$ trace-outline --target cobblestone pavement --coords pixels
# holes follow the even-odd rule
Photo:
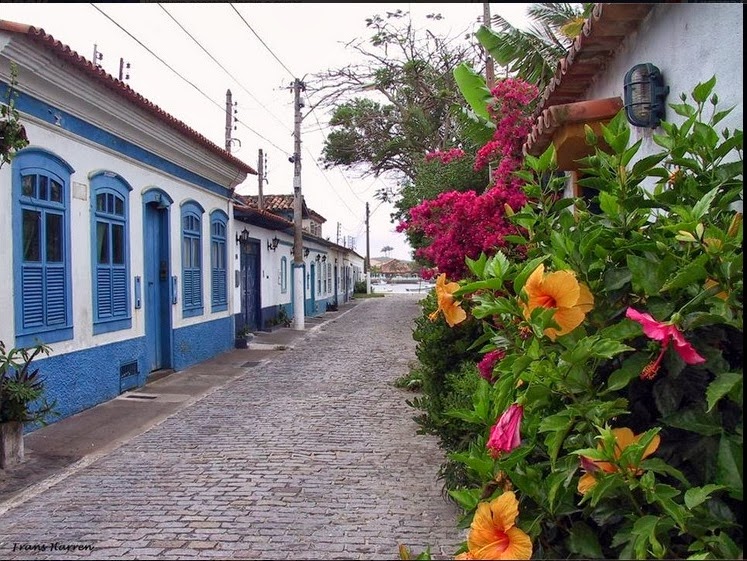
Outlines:
[[[393,381],[406,372],[415,355],[411,320],[420,313],[417,295],[396,294],[366,300],[303,339],[298,344],[236,379],[33,498],[0,516],[0,558],[5,559],[290,559],[398,559],[397,544],[405,544],[417,553],[429,546],[434,558],[450,558],[465,535],[456,528],[457,508],[443,498],[436,474],[443,455],[432,438],[415,434],[414,411],[404,401],[413,395],[392,386]]]

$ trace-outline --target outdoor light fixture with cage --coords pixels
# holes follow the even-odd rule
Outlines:
[[[267,244],[268,250],[270,250],[275,251],[277,248],[280,240],[275,236],[272,240],[268,240]]]
[[[651,128],[658,127],[665,114],[665,105],[664,101],[669,92],[669,86],[664,86],[663,78],[659,69],[651,63],[644,63],[633,66],[626,74],[624,80],[624,107],[627,119],[633,126]]]

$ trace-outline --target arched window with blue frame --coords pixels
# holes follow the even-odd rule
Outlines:
[[[70,238],[70,185],[73,169],[67,162],[50,152],[35,147],[18,152],[12,162],[14,277],[16,346],[29,346],[41,341],[48,344],[73,338]]]
[[[214,210],[211,214],[211,312],[217,312],[226,310],[228,306],[227,287],[227,234],[228,216],[223,210]]]
[[[129,269],[129,194],[132,188],[120,175],[109,171],[98,171],[89,175],[91,190],[92,217],[93,317],[93,334],[131,328],[131,319]]]
[[[202,238],[201,234],[203,207],[193,200],[188,200],[181,204],[182,236],[182,301],[183,317],[190,317],[204,314],[202,292]]]

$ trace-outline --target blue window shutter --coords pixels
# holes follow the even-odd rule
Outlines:
[[[183,307],[192,307],[194,304],[193,292],[192,287],[192,279],[193,273],[191,269],[184,269],[182,277],[183,287],[182,293]]]
[[[108,266],[97,267],[96,280],[97,280],[96,287],[98,299],[97,306],[97,311],[98,319],[102,319],[111,318],[113,312],[111,291],[112,293],[112,280],[111,271]]]
[[[212,294],[211,300],[214,305],[220,303],[221,289],[220,285],[221,273],[220,269],[212,268],[211,290]]]
[[[126,270],[123,268],[118,268],[113,270],[112,279],[112,312],[114,316],[126,316],[128,312],[128,276]]]
[[[228,220],[228,215],[221,210],[216,210],[211,213],[211,241],[210,263],[211,269],[210,277],[211,283],[211,303],[214,311],[226,310],[228,301],[227,294],[227,251],[226,236]]]
[[[204,260],[202,253],[202,216],[204,209],[195,200],[187,200],[181,204],[182,266],[183,282],[182,308],[185,316],[201,315],[203,311],[202,282],[202,264]]]
[[[27,346],[39,340],[47,343],[68,340],[73,337],[72,314],[70,220],[70,176],[74,170],[68,163],[49,151],[34,146],[18,153],[12,163],[13,223],[19,227],[13,239],[14,290],[17,296],[15,307],[16,346]],[[36,221],[27,224],[25,217],[28,212],[37,217]]]
[[[46,279],[46,293],[47,299],[46,312],[47,326],[62,325],[66,325],[66,276],[64,266],[52,266],[48,265]]]
[[[193,306],[199,306],[202,304],[201,285],[201,278],[200,269],[194,269],[192,272],[192,288]]]
[[[44,325],[44,292],[43,269],[38,266],[24,266],[22,276],[23,323],[23,329]]]
[[[131,324],[129,269],[130,271],[129,214],[128,209],[131,187],[124,178],[115,172],[100,170],[90,176],[92,193],[91,228],[92,266],[96,276],[93,291],[94,325],[94,334],[129,328]],[[102,227],[106,234],[104,238],[100,237]]]

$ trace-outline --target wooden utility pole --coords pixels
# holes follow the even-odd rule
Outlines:
[[[225,109],[226,113],[225,130],[225,147],[226,151],[230,152],[231,146],[232,117],[232,94],[230,89],[227,89],[226,94],[226,104]]]
[[[258,206],[259,210],[264,210],[263,190],[264,176],[264,165],[263,150],[259,148],[258,153]]]
[[[486,63],[486,82],[489,89],[493,88],[495,80],[494,67],[494,62],[487,49],[485,49]],[[489,2],[483,2],[483,25],[489,29],[491,26],[490,6]]]
[[[293,85],[294,95],[294,152],[292,159],[294,166],[293,186],[294,190],[294,234],[293,257],[294,278],[293,311],[294,320],[293,328],[297,330],[303,330],[305,325],[304,294],[305,279],[303,255],[302,214],[301,167],[301,109],[303,105],[301,99],[301,91],[305,91],[305,84],[300,80],[296,78]]]

